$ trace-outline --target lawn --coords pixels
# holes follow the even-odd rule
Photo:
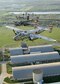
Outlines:
[[[4,27],[0,27],[0,47],[16,47],[20,46],[20,45],[22,41],[21,40],[19,41],[14,41],[13,38],[14,34],[13,31]],[[47,31],[46,31],[42,33],[41,34],[41,35],[49,37],[57,40],[57,42],[60,42],[60,28],[58,28],[54,27],[52,33],[50,33]],[[30,46],[38,45],[43,44],[48,44],[53,43],[42,39],[38,39],[33,41],[27,40],[29,39],[24,39],[25,42]],[[33,29],[33,27],[27,26],[29,27],[25,26],[20,26],[20,29],[26,30]],[[18,26],[18,28],[19,28],[19,27]]]
[[[7,72],[8,74],[12,74],[12,67],[9,61],[6,66],[7,66]]]
[[[34,84],[32,79],[29,79],[25,80],[27,79],[23,80],[11,80],[11,78],[6,77],[4,80],[5,82],[10,84],[11,82],[11,84],[16,83],[20,83],[27,82],[24,84]],[[45,77],[44,76],[43,81],[45,84],[48,83],[46,84],[50,83],[59,82],[60,80],[60,76],[51,76],[49,77]]]

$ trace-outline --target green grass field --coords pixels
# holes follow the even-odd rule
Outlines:
[[[0,27],[0,48],[3,47],[16,47],[20,46],[20,45],[22,41],[21,40],[19,41],[14,41],[13,38],[14,34],[13,31],[4,27]],[[55,28],[54,26],[52,33],[50,33],[47,31],[46,31],[42,33],[41,34],[41,35],[49,37],[57,40],[57,42],[60,42],[60,28]],[[30,46],[38,45],[43,44],[48,44],[53,43],[42,39],[38,39],[33,41],[29,41],[28,39],[24,39],[25,42]],[[26,30],[33,29],[33,27],[27,26],[29,27],[25,26],[20,26],[20,29]]]
[[[7,72],[8,74],[12,74],[12,67],[10,63],[8,62],[6,66],[7,66]]]

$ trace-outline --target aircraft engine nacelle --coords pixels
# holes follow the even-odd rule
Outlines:
[[[37,37],[35,37],[32,33],[29,37],[29,41],[30,39],[31,41],[37,39]]]
[[[15,36],[12,38],[16,41],[18,41],[20,39],[19,36]]]
[[[33,38],[29,36],[29,40],[33,40],[35,38]]]

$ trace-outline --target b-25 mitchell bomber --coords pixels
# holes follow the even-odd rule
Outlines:
[[[39,39],[37,38],[42,39],[49,41],[57,41],[51,38],[46,37],[39,34],[40,33],[47,30],[50,32],[52,32],[52,28],[46,28],[38,26],[37,27],[37,28],[30,30],[22,30],[14,27],[8,26],[6,26],[7,28],[12,29],[15,34],[16,35],[12,38],[16,41],[18,40],[22,40],[28,38],[30,40]]]
[[[18,21],[14,22],[14,25],[17,26],[22,26],[20,25],[28,26],[26,25],[34,26],[34,23],[30,21],[26,21],[28,20],[24,21]]]

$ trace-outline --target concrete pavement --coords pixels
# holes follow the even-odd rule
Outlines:
[[[51,44],[54,46],[59,46],[60,48],[60,43],[56,42],[56,43]]]
[[[6,76],[7,72],[6,67],[6,63],[2,63],[2,72],[0,76],[0,84],[3,84],[4,79]]]

